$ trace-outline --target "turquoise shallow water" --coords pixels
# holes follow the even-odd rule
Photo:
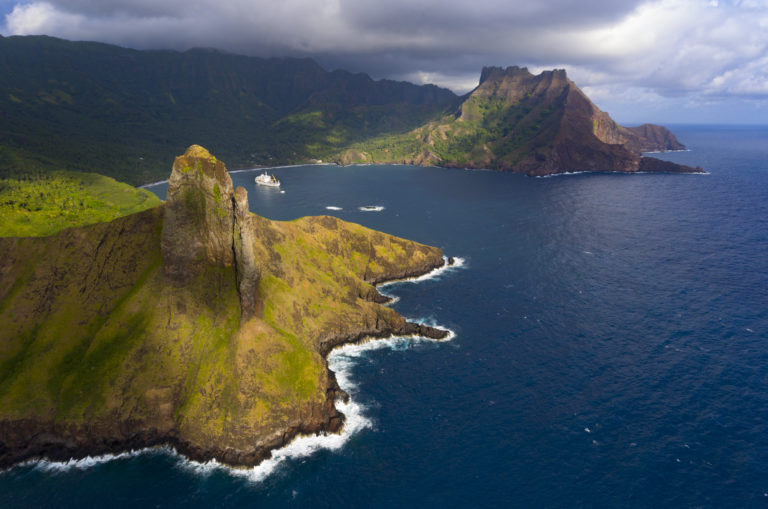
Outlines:
[[[710,175],[652,175],[584,174],[537,179],[491,172],[408,167],[322,166],[275,169],[286,193],[254,186],[255,171],[233,173],[234,185],[246,185],[254,212],[279,220],[325,213],[443,248],[447,255],[463,257],[466,266],[420,283],[396,285],[385,290],[401,298],[394,306],[406,316],[449,326],[457,335],[449,343],[399,342],[348,357],[339,365],[354,386],[354,398],[368,423],[341,447],[282,462],[271,475],[258,482],[214,468],[193,468],[169,452],[155,451],[87,466],[25,465],[0,474],[0,507],[181,506],[331,507],[456,506],[587,507],[761,507],[768,503],[768,135],[768,128],[678,126],[674,130],[691,151],[659,156],[708,169]],[[384,207],[378,211],[361,211],[362,206]]]

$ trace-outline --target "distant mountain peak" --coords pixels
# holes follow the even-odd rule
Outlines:
[[[403,146],[411,152],[397,162],[457,167],[486,168],[536,175],[581,171],[670,171],[691,172],[697,169],[671,164],[649,164],[649,158],[640,157],[643,151],[678,149],[682,147],[668,130],[657,125],[630,129],[620,126],[594,104],[567,75],[564,69],[547,70],[535,75],[524,67],[483,67],[479,85],[459,104],[456,114],[428,124],[400,138]],[[374,144],[373,153],[356,150],[365,162],[390,162],[389,154],[401,152],[400,147],[389,139],[377,150]],[[347,152],[342,161],[356,161],[353,152]]]

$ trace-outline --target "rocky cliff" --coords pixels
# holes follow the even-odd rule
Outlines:
[[[184,155],[175,159],[169,181],[161,239],[161,249],[166,275],[179,284],[187,284],[212,266],[223,268],[234,268],[237,279],[237,287],[241,303],[241,313],[245,316],[251,316],[255,309],[255,296],[259,275],[253,249],[254,236],[249,210],[246,190],[240,187],[235,191],[230,177],[223,162],[218,160],[202,147],[193,144]]]
[[[642,124],[644,125],[626,128],[638,138],[639,142],[633,149],[638,152],[656,152],[686,150],[686,146],[679,142],[673,133],[667,129],[661,126],[650,124]]]
[[[344,420],[333,404],[341,395],[324,357],[334,345],[366,337],[416,333],[438,338],[446,332],[408,322],[382,302],[372,283],[406,275],[423,273],[444,263],[439,250],[328,217],[305,218],[289,222],[275,222],[249,213],[245,188],[234,190],[224,165],[201,147],[193,146],[174,163],[165,205],[110,222],[66,230],[47,238],[0,238],[0,467],[37,456],[61,459],[167,443],[196,460],[215,458],[230,464],[253,465],[298,434],[338,430]]]
[[[620,126],[593,104],[585,94],[568,78],[565,71],[558,69],[534,75],[524,68],[514,66],[508,68],[488,67],[483,69],[479,86],[468,95],[454,113],[403,135],[385,137],[355,146],[338,157],[339,162],[397,162],[410,164],[454,167],[487,168],[537,175],[579,171],[619,171],[623,172],[654,171],[658,167],[671,172],[694,172],[702,170],[674,164],[642,163],[641,152],[653,150],[675,150],[683,148],[670,132],[661,126],[646,125],[630,129]]]

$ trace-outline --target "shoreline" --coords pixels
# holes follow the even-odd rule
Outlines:
[[[327,163],[317,163],[297,164],[273,166],[266,166],[250,168],[245,168],[233,170],[228,170],[227,173],[232,174],[254,171],[290,168],[309,166],[341,166],[336,163],[331,162]],[[168,179],[158,181],[135,186],[141,189],[145,189],[153,186],[168,183]]]
[[[343,167],[358,166],[362,167],[375,166],[411,166],[423,168],[455,169],[469,171],[482,171],[504,173],[513,173],[536,178],[540,178],[588,173],[593,174],[655,174],[707,174],[706,170],[698,171],[633,171],[611,170],[585,170],[557,172],[540,175],[532,175],[522,172],[517,172],[505,169],[480,168],[470,167],[425,165],[397,162],[383,162],[361,163],[341,164],[337,162],[295,164],[238,169],[227,171],[232,174],[254,171],[293,168],[309,166],[330,166]],[[649,152],[643,152],[641,156],[645,158],[645,154],[658,154],[684,152],[691,152],[691,149],[686,149]],[[144,189],[169,182],[167,179],[135,186],[140,189]]]
[[[329,376],[326,392],[331,411],[321,423],[301,422],[265,439],[250,456],[253,461],[245,462],[236,461],[242,456],[231,450],[218,450],[214,447],[203,449],[179,440],[173,431],[164,433],[154,429],[136,431],[126,440],[104,437],[87,444],[75,444],[64,428],[54,423],[36,423],[31,419],[0,423],[6,437],[10,428],[39,428],[39,432],[35,434],[51,441],[44,452],[35,451],[35,444],[30,444],[14,459],[0,466],[0,474],[26,466],[49,469],[85,468],[118,459],[162,451],[178,456],[180,461],[191,469],[222,468],[236,475],[255,476],[254,480],[264,479],[283,461],[292,457],[302,457],[322,448],[336,449],[345,443],[348,437],[366,426],[357,422],[345,433],[351,417],[361,420],[360,406],[353,402],[348,393],[338,384],[337,375],[347,381],[346,377],[331,369],[331,360],[335,352],[348,348],[368,349],[365,345],[382,344],[402,338],[441,341],[453,339],[456,334],[449,329],[405,320],[401,326],[359,331],[340,336],[330,336],[320,341],[319,353],[325,360]],[[383,286],[405,281],[424,280],[439,275],[451,268],[461,267],[464,263],[448,263],[454,259],[443,256],[440,264],[402,273],[410,276],[387,278],[374,286]],[[389,303],[391,299],[376,291],[378,295]],[[330,440],[331,444],[317,444],[325,440]],[[85,432],[80,426],[75,434]],[[7,447],[0,444],[0,451]]]

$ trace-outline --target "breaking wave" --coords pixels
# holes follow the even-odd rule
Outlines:
[[[354,435],[366,428],[372,427],[372,422],[364,413],[366,407],[354,400],[359,390],[352,379],[353,368],[366,352],[382,349],[406,350],[421,342],[449,341],[456,337],[455,332],[428,319],[415,321],[448,331],[448,337],[439,340],[418,336],[393,336],[385,338],[365,338],[359,343],[342,345],[332,350],[327,358],[329,367],[335,374],[339,387],[349,395],[349,401],[337,400],[334,405],[346,418],[340,433],[324,433],[297,437],[284,447],[272,451],[270,457],[252,468],[238,468],[227,466],[215,460],[201,462],[188,459],[169,446],[148,448],[115,454],[108,454],[64,461],[30,460],[11,468],[30,467],[48,472],[63,472],[88,469],[111,461],[128,459],[151,454],[166,454],[175,458],[177,468],[203,476],[220,472],[258,483],[267,478],[288,460],[304,458],[320,450],[338,450]],[[465,266],[464,258],[454,258],[454,263],[448,266],[447,260],[444,265],[421,276],[400,281],[382,284],[378,288],[404,282],[417,282],[440,277],[444,273]]]
[[[382,289],[397,284],[407,282],[420,282],[432,279],[438,279],[445,274],[456,270],[466,266],[466,259],[454,256],[452,265],[448,263],[449,259],[443,255],[444,265],[434,269],[427,273],[420,276],[395,280],[379,284],[377,287],[382,294],[393,299],[396,297],[380,291]]]

